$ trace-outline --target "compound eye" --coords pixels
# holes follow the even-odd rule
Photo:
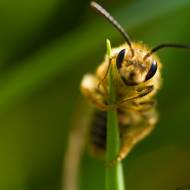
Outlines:
[[[117,69],[119,70],[120,69],[125,56],[125,51],[127,50],[124,49],[119,52],[117,57],[116,60]]]
[[[150,67],[150,68],[146,76],[145,82],[146,81],[152,78],[155,74],[157,70],[157,62],[154,60]]]

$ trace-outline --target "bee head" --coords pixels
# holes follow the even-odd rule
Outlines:
[[[144,59],[144,58],[147,53],[148,52],[144,49],[135,48],[134,50],[134,54],[132,57],[129,51],[126,50],[128,49],[123,49],[120,51],[119,52],[116,57],[116,65],[119,73],[124,83],[128,86],[132,86],[137,85],[141,83],[143,83],[153,78],[156,73],[157,69],[157,61],[152,57],[154,56],[150,56],[146,59]]]
[[[102,6],[95,2],[91,2],[91,7],[101,15],[115,27],[121,34],[125,40],[127,44],[128,47],[125,49],[123,49],[117,54],[116,61],[117,68],[121,76],[121,78],[126,85],[131,86],[137,85],[141,83],[145,82],[153,78],[155,75],[157,71],[158,64],[153,53],[154,53],[161,49],[166,48],[175,48],[190,49],[190,45],[188,44],[179,44],[167,43],[161,44],[157,46],[150,50],[147,49],[142,46],[137,46],[136,48],[136,44],[132,43],[130,38],[128,34],[124,29],[117,21],[117,20],[110,15],[108,11],[105,10]]]

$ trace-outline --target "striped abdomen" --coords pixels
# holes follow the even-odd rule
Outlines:
[[[97,109],[94,113],[91,124],[90,137],[90,141],[92,153],[96,155],[97,154],[99,154],[100,155],[105,153],[106,147],[106,134],[107,128],[106,130],[107,120],[107,112],[98,110]],[[121,138],[122,133],[121,131],[123,127],[122,126],[121,122],[119,119],[120,136]],[[118,116],[122,116],[123,114],[123,112],[119,110],[118,112]]]
[[[92,152],[95,154],[104,153],[106,148],[106,128],[107,116],[107,112],[96,110],[94,113],[91,125],[90,136],[90,141],[92,149]]]

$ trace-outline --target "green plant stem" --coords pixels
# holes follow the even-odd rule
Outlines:
[[[115,109],[108,110],[107,115],[107,140],[106,151],[107,149],[106,156],[106,161],[108,164],[112,162],[117,156],[119,151],[120,145],[119,130],[117,114],[117,110],[116,109]],[[124,190],[124,183],[122,166],[121,162],[117,162],[117,163],[112,164],[106,168],[106,190]],[[115,93],[113,81],[114,71],[112,64],[108,73],[109,93],[109,105],[113,105],[115,101]],[[107,53],[110,58],[111,50],[111,46],[109,40],[107,40]]]

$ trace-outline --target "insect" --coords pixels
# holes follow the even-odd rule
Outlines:
[[[98,67],[95,74],[86,74],[83,78],[81,84],[81,92],[95,107],[94,116],[91,123],[90,139],[91,139],[92,152],[96,154],[104,154],[106,149],[106,119],[107,121],[106,111],[112,108],[108,104],[108,87],[107,74],[111,63],[117,67],[117,71],[114,77],[114,82],[116,94],[116,101],[113,106],[116,106],[119,122],[119,126],[121,145],[116,161],[119,161],[125,158],[134,146],[138,142],[147,136],[153,130],[158,119],[158,115],[155,107],[156,103],[154,97],[159,89],[162,81],[161,76],[161,71],[162,65],[158,57],[155,53],[159,50],[165,48],[180,48],[189,49],[190,45],[172,44],[171,43],[161,44],[152,49],[148,48],[145,44],[131,41],[130,37],[120,24],[101,6],[95,2],[91,2],[91,7],[101,15],[117,29],[125,39],[125,44],[111,50],[111,59],[106,55],[104,60]]]

